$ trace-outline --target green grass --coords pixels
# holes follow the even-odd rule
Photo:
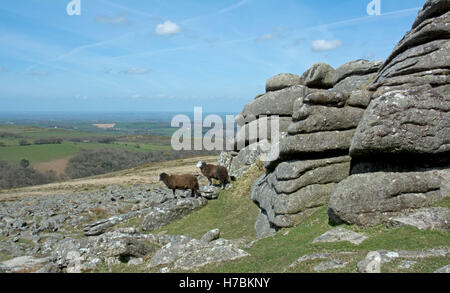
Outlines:
[[[221,237],[229,239],[236,239],[243,238],[249,241],[255,238],[254,224],[259,214],[259,209],[250,199],[249,195],[252,184],[264,171],[261,163],[251,168],[240,181],[235,183],[231,189],[221,192],[218,200],[210,201],[207,206],[198,211],[193,213],[182,219],[166,226],[155,232],[165,232],[169,234],[181,234],[196,238],[200,238],[207,232],[218,227],[221,232]]]
[[[120,142],[107,144],[95,143],[76,143],[64,141],[62,144],[34,145],[26,146],[12,145],[8,145],[5,147],[0,147],[0,160],[6,160],[12,163],[19,163],[22,159],[26,159],[33,163],[38,163],[51,161],[53,160],[67,158],[75,155],[82,149],[86,149],[91,150],[103,148],[113,148],[127,150],[137,152],[145,152],[166,150],[170,150],[172,146],[168,145],[155,143],[139,143],[139,148],[136,147],[137,143],[126,143]]]

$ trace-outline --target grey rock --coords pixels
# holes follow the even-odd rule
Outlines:
[[[219,239],[220,235],[220,230],[218,229],[214,229],[204,234],[200,240],[201,241],[209,243],[215,240]]]
[[[348,241],[352,243],[353,244],[358,245],[362,243],[363,241],[367,239],[367,237],[361,234],[346,229],[340,228],[336,228],[329,231],[314,239],[312,243],[320,243],[324,242],[326,243],[331,242]]]
[[[413,29],[419,26],[424,20],[441,15],[449,11],[450,4],[450,0],[427,0],[422,9],[423,10],[420,10],[418,15],[412,27]]]
[[[220,242],[214,241],[208,243],[194,239],[186,243],[170,243],[158,250],[148,263],[148,267],[153,267],[173,265],[174,269],[191,270],[208,264],[241,258],[250,255],[229,242],[225,241]]]
[[[313,208],[319,207],[323,206],[327,204],[332,193],[336,187],[336,183],[332,183],[328,184],[315,184],[304,187],[293,193],[289,194],[279,193],[276,197],[272,197],[272,203],[271,208],[275,213],[280,214],[297,214]]]
[[[238,259],[245,257],[250,255],[248,253],[238,248],[228,245],[226,246],[210,247],[202,249],[198,249],[184,255],[175,261],[174,266],[175,269],[190,270],[194,269],[213,263],[217,263],[225,261],[230,261]]]
[[[230,171],[232,162],[234,157],[232,153],[233,152],[230,152],[222,151],[219,156],[218,159],[218,165],[223,166],[229,171]]]
[[[282,89],[298,85],[303,85],[303,82],[300,76],[294,74],[286,73],[282,73],[284,74],[279,74],[267,80],[266,85],[266,92],[282,90]]]
[[[436,257],[446,257],[450,252],[450,248],[431,248],[433,249],[419,250],[402,250],[394,251],[380,250],[376,251],[381,255],[381,263],[389,263],[399,259],[422,259]]]
[[[289,157],[298,154],[308,154],[334,152],[339,151],[344,152],[349,149],[355,130],[347,130],[343,131],[333,131],[321,132],[306,134],[300,134],[286,137],[285,139],[280,142],[280,154],[282,158]]]
[[[246,123],[256,120],[259,116],[264,115],[271,116],[269,115],[292,116],[293,110],[293,105],[295,100],[299,98],[305,97],[310,91],[307,87],[301,86],[294,86],[285,89],[273,92],[268,92],[263,96],[251,102],[245,106],[241,114],[245,119]]]
[[[309,113],[308,117],[306,119],[292,123],[288,129],[288,133],[292,135],[304,133],[310,133],[324,131],[326,131],[356,129],[364,113],[364,110],[359,108],[351,107],[336,108],[323,106],[309,106],[305,105],[303,111]]]
[[[50,258],[43,258],[37,259],[31,256],[20,256],[0,263],[0,266],[3,267],[3,270],[8,273],[27,272],[34,272],[38,270],[42,267],[49,262]]]
[[[372,92],[370,92],[366,90],[355,90],[354,92],[353,90],[348,100],[348,105],[351,106],[366,109],[370,103],[372,96]]]
[[[283,228],[295,227],[303,223],[307,220],[316,212],[321,208],[319,207],[315,208],[311,208],[295,214],[286,214],[276,215],[274,219],[273,220],[273,224],[278,227]]]
[[[353,138],[350,152],[352,156],[370,155],[387,153],[392,154],[398,153],[421,154],[437,154],[450,151],[450,111],[450,96],[445,97],[433,91],[428,87],[421,87],[409,90],[388,92],[380,97],[372,100]]]
[[[344,92],[351,93],[352,91],[361,90],[365,90],[369,86],[371,81],[376,77],[376,74],[371,74],[367,75],[356,75],[350,76],[340,81],[339,83],[335,84],[334,88],[332,89],[338,90]]]
[[[443,267],[433,272],[436,273],[450,273],[450,264],[448,265]]]
[[[129,260],[127,264],[129,265],[127,266],[132,266],[141,265],[145,262],[144,261],[142,257],[138,257],[140,258],[133,258]]]
[[[319,272],[325,271],[333,269],[337,269],[346,267],[348,263],[340,260],[328,260],[330,261],[325,261],[318,264],[319,265],[314,266],[314,271]]]
[[[270,151],[271,144],[267,140],[263,140],[263,141],[256,143],[250,145],[239,151],[238,156],[234,157],[229,171],[229,175],[237,178],[241,178],[256,161],[260,160],[264,161],[266,157],[265,154]]]
[[[280,117],[276,118],[272,117],[267,117],[263,118],[260,118],[249,123],[240,128],[236,134],[234,142],[234,150],[240,150],[247,146],[262,140],[270,140],[275,139],[277,134],[278,136],[280,132],[285,132],[289,126],[292,122],[292,118],[288,117]],[[275,134],[274,138],[272,136]]]
[[[434,208],[426,208],[420,209],[413,213],[400,217],[390,218],[387,222],[388,226],[411,226],[416,227],[421,230],[436,229],[441,229],[450,230],[450,210],[447,208],[442,208],[436,207]]]
[[[277,231],[277,227],[270,223],[267,216],[263,210],[260,210],[260,214],[257,219],[254,226],[255,228],[256,234],[258,238],[263,238],[268,237],[274,235]]]
[[[371,91],[383,86],[404,83],[419,85],[427,84],[442,85],[448,84],[449,80],[447,71],[450,61],[448,51],[448,42],[445,41],[450,37],[450,31],[448,28],[450,16],[450,10],[442,13],[438,13],[436,17],[425,19],[418,18],[419,25],[415,26],[412,30],[408,32],[396,46],[391,54],[387,59],[370,87]],[[427,46],[430,42],[443,40],[442,48],[428,49],[434,45]],[[434,73],[429,71],[437,68],[444,69],[444,72],[438,70]]]
[[[325,63],[316,63],[302,75],[301,79],[302,78],[307,86],[311,88],[328,89],[333,87],[333,78],[335,73],[335,69],[331,66]]]
[[[322,185],[332,183],[338,183],[343,180],[349,176],[350,166],[350,162],[346,162],[344,163],[334,164],[309,170],[303,174],[298,178],[290,180],[281,180],[273,181],[272,183],[277,193],[283,193],[290,194],[295,192],[309,185]]]
[[[351,158],[348,156],[343,156],[339,157],[334,157],[322,159],[308,160],[291,160],[280,163],[275,170],[275,175],[277,180],[287,180],[296,179],[303,175],[307,172],[318,168],[325,167],[332,165],[344,163],[350,163]]]
[[[142,231],[151,231],[177,220],[180,219],[193,211],[198,209],[202,207],[207,204],[207,200],[201,197],[202,198],[188,198],[180,200],[174,201],[169,201],[157,207],[150,209],[144,219],[142,226]]]
[[[133,211],[128,213],[116,216],[111,217],[107,219],[100,220],[96,222],[89,224],[85,225],[83,229],[85,236],[95,236],[100,235],[106,232],[111,228],[127,220],[138,216],[146,212],[150,211],[150,209],[146,209],[146,210],[137,211]]]
[[[363,261],[358,262],[357,267],[358,272],[363,273],[381,273],[381,257],[380,253],[376,251],[371,251],[373,252],[369,252],[365,259],[361,260]]]
[[[333,255],[330,253],[317,253],[315,254],[305,255],[299,258],[290,265],[289,265],[288,269],[292,269],[296,267],[302,263],[307,261],[321,259],[328,259],[332,257]]]
[[[449,196],[448,176],[450,175],[448,170],[436,170],[425,172],[412,172],[402,173],[382,172],[353,175],[339,183],[332,195],[330,199],[328,212],[330,219],[334,222],[339,223],[343,222],[363,226],[372,226],[386,221],[391,217],[399,216],[412,209],[416,209],[428,206],[437,201]]]
[[[220,189],[214,186],[201,186],[199,190],[200,195],[204,198],[205,198],[209,200],[216,199],[219,197]]]
[[[312,105],[321,105],[328,106],[343,107],[349,97],[349,94],[338,90],[318,90],[311,93],[306,96],[303,100],[303,102]]]
[[[241,114],[240,114],[236,116],[235,119],[236,125],[237,123],[240,127],[241,126],[245,125],[245,117]]]
[[[362,76],[377,72],[382,66],[383,62],[379,60],[377,61],[370,61],[361,59],[359,60],[352,61],[343,65],[336,69],[333,79],[333,84],[337,84],[343,80],[351,76]]]
[[[404,260],[398,267],[398,269],[410,269],[417,263],[416,261],[412,261]]]

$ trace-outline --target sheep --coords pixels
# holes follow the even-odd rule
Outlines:
[[[222,186],[222,189],[225,189],[226,184],[230,181],[228,179],[229,177],[228,172],[226,168],[222,166],[218,166],[205,163],[207,162],[199,161],[197,164],[197,168],[199,168],[204,176],[206,176],[209,182],[209,185],[212,185],[212,179],[215,179],[219,180]],[[231,181],[235,181],[235,178],[232,176],[230,177]]]
[[[162,181],[167,187],[173,191],[174,197],[175,195],[175,191],[178,189],[182,190],[186,190],[190,189],[192,191],[192,195],[193,197],[197,195],[199,190],[199,184],[197,178],[193,175],[189,174],[177,175],[169,175],[165,173],[161,173],[159,176],[159,181]]]

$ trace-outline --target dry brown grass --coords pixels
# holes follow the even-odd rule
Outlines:
[[[117,185],[128,186],[136,184],[162,185],[158,180],[158,175],[163,172],[171,174],[179,174],[190,173],[196,175],[202,175],[196,165],[199,160],[209,163],[213,163],[217,161],[217,156],[206,156],[154,163],[130,169],[93,177],[78,179],[44,185],[6,190],[0,190],[0,201],[10,201],[19,199],[24,197],[43,196],[50,196],[56,193],[61,194],[66,194],[88,190],[95,190],[103,188],[109,185]],[[202,182],[207,179],[201,179]]]

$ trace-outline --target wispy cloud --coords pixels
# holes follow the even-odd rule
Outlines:
[[[244,5],[250,1],[251,0],[243,0],[241,1],[223,9],[219,10],[216,14],[218,15],[226,13],[236,9]]]
[[[232,11],[243,6],[251,1],[252,0],[242,0],[230,6],[224,8],[212,13],[206,15],[198,16],[186,19],[181,23],[186,23],[200,19],[204,18],[208,18],[220,15],[231,12]]]
[[[5,67],[1,66],[0,67],[0,73],[3,72],[7,72],[7,69]]]
[[[151,71],[151,70],[144,68],[132,67],[121,71],[120,73],[128,75],[145,75],[150,73]]]
[[[126,14],[122,14],[114,17],[108,16],[102,16],[104,15],[98,16],[96,17],[96,21],[99,23],[107,25],[115,26],[126,25],[130,24],[130,21],[127,15]]]
[[[329,40],[331,41],[325,40],[314,40],[312,44],[312,50],[316,52],[331,51],[336,49],[342,46],[342,44],[343,44],[341,40]]]
[[[164,23],[160,24],[158,24],[155,30],[155,33],[158,35],[164,36],[177,34],[181,32],[181,30],[180,26],[175,23],[171,21],[165,21]]]

